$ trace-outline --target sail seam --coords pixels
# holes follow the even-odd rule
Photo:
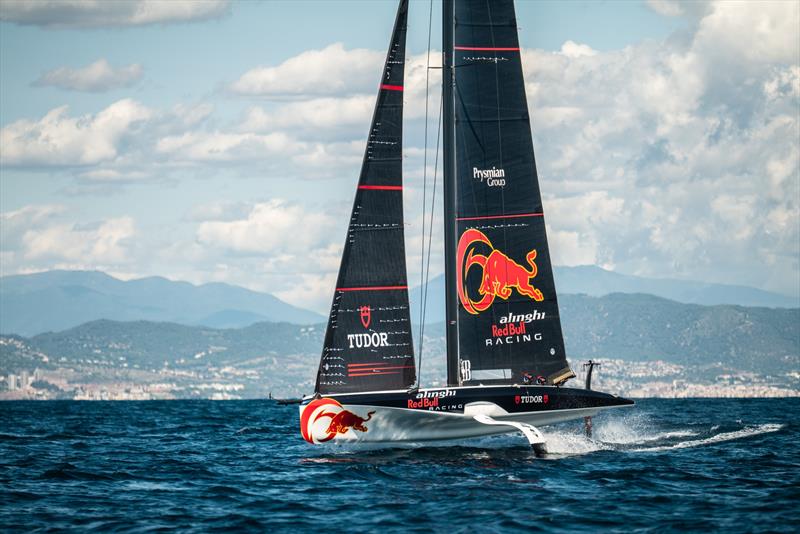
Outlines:
[[[394,290],[402,290],[407,289],[407,285],[400,286],[372,286],[350,287],[337,287],[335,291],[371,291]]]
[[[518,51],[521,49],[518,47],[485,47],[463,46],[454,46],[454,50],[469,51]]]
[[[507,215],[490,215],[486,216],[464,217],[459,217],[455,220],[460,221],[480,220],[499,219],[516,218],[531,217],[542,217],[543,213],[540,212],[538,213],[513,214]]]

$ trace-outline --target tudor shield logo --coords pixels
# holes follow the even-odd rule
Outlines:
[[[368,305],[364,305],[359,308],[361,322],[365,329],[369,327],[371,320],[371,309]]]
[[[536,301],[543,301],[543,293],[531,284],[531,280],[536,277],[538,270],[536,263],[537,252],[534,248],[526,256],[530,270],[519,264],[502,252],[494,248],[488,237],[477,229],[468,229],[462,234],[457,247],[457,259],[459,267],[457,274],[457,289],[460,302],[468,313],[476,315],[488,309],[497,296],[505,300],[511,296],[512,289]],[[473,266],[479,268],[481,273],[480,284],[477,290],[479,296],[476,301],[471,297],[466,284],[468,273]],[[491,251],[488,255],[474,253],[479,247]]]

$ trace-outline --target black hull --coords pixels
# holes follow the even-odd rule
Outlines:
[[[423,389],[411,392],[405,391],[371,392],[366,393],[330,395],[325,397],[336,399],[340,404],[373,406],[446,412],[453,413],[463,413],[465,405],[476,402],[489,402],[498,406],[510,414],[532,412],[581,409],[586,408],[602,408],[633,405],[634,401],[597,391],[553,386],[476,386],[435,389]]]
[[[515,431],[512,427],[488,426],[475,419],[476,414],[488,415],[499,421],[513,421],[537,426],[578,419],[595,415],[601,410],[634,405],[633,401],[597,391],[550,386],[477,386],[409,391],[393,391],[330,395],[325,397],[306,397],[300,407],[301,433],[306,440],[313,443],[332,441],[396,442],[448,440],[467,438]]]

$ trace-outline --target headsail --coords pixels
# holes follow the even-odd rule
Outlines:
[[[322,394],[400,389],[411,387],[415,379],[404,242],[402,194],[402,132],[404,68],[408,2],[402,0],[399,6],[367,143],[323,348],[315,391]]]
[[[455,239],[447,253],[454,255],[455,284],[458,297],[457,312],[458,354],[450,354],[449,369],[458,368],[458,384],[520,383],[540,376],[549,383],[558,383],[573,376],[566,359],[534,156],[521,62],[513,0],[462,0],[455,2],[453,43],[445,43],[445,54],[451,50],[454,69],[454,175],[448,176],[454,196]]]

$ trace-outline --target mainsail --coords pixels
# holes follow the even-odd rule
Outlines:
[[[451,211],[446,209],[445,231],[451,233],[446,252],[450,259],[447,275],[457,295],[450,294],[448,324],[458,341],[457,350],[448,349],[448,383],[454,385],[521,383],[533,380],[557,384],[574,375],[567,364],[536,169],[520,54],[513,0],[456,0],[453,13],[447,11],[453,3],[445,0],[444,27],[445,68],[452,64],[452,78],[445,72],[445,194],[450,196]],[[448,144],[448,128],[452,133]]]
[[[404,242],[402,192],[402,143],[403,87],[408,1],[402,0],[399,6],[367,143],[324,343],[315,391],[324,394],[386,390],[407,388],[416,381],[412,342]]]

